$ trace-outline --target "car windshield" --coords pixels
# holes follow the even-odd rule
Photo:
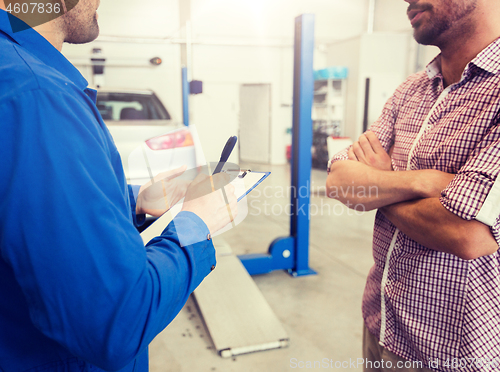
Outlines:
[[[170,120],[171,118],[169,114],[157,97],[153,94],[124,93],[104,92],[98,92],[97,99],[97,107],[104,121],[137,120]]]

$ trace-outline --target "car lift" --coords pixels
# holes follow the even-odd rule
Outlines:
[[[316,274],[315,270],[309,269],[309,212],[312,158],[311,152],[312,142],[312,120],[311,113],[312,109],[314,84],[313,75],[314,31],[314,15],[306,14],[296,18],[295,25],[294,76],[292,141],[291,176],[291,205],[290,236],[278,238],[272,242],[267,254],[253,254],[238,256],[250,275],[262,274],[277,270],[286,270],[295,277]],[[306,195],[302,196],[300,190],[307,190]]]
[[[295,18],[294,87],[292,145],[291,209],[290,236],[276,239],[271,244],[267,254],[250,254],[236,257],[222,240],[214,239],[217,252],[218,268],[194,291],[194,296],[217,351],[223,358],[253,352],[287,347],[289,339],[287,333],[250,276],[267,273],[277,270],[286,270],[294,277],[317,274],[309,266],[309,215],[311,164],[312,128],[311,112],[313,96],[314,15],[306,14]],[[185,67],[182,74],[184,123],[189,124],[188,104],[189,88]],[[308,191],[305,196],[299,192],[304,189]]]

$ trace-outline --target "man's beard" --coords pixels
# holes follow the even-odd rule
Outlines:
[[[414,28],[414,38],[419,44],[440,46],[442,37],[444,34],[454,26],[456,26],[469,15],[471,14],[476,7],[477,0],[473,0],[470,4],[458,6],[454,4],[450,4],[446,1],[443,3],[448,4],[446,9],[440,9],[438,14],[432,5],[428,4],[424,4],[422,9],[429,11],[427,22],[418,27],[418,22]],[[456,38],[466,33],[470,33],[472,26],[468,20],[462,22],[461,27],[457,29],[457,32],[452,36]],[[413,9],[410,5],[409,10]]]
[[[99,35],[99,27],[97,19],[96,14],[94,14],[91,20],[86,21],[82,20],[77,16],[71,16],[65,19],[65,42],[72,44],[81,44],[88,43],[95,40]],[[67,13],[68,17],[71,13]]]

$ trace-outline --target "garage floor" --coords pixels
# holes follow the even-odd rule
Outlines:
[[[317,276],[294,278],[285,272],[275,272],[254,277],[255,282],[288,333],[290,340],[289,348],[249,354],[226,360],[218,356],[195,303],[191,298],[178,316],[150,345],[150,372],[254,371],[263,372],[275,372],[306,368],[306,362],[322,361],[328,358],[329,368],[334,369],[342,363],[351,371],[362,371],[362,367],[355,363],[361,356],[362,322],[361,311],[361,300],[366,276],[373,262],[371,251],[371,238],[375,212],[367,212],[359,216],[341,204],[324,196],[325,190],[326,172],[313,169],[312,176],[310,251],[310,267],[318,272]],[[289,204],[290,166],[270,166],[243,164],[242,168],[272,172],[271,176],[259,187],[261,196],[256,190],[248,196],[249,214],[243,223],[222,235],[235,254],[258,253],[266,252],[270,244],[275,238],[289,235],[289,218],[285,208]]]

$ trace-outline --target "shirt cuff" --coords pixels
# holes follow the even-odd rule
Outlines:
[[[491,193],[493,182],[486,178],[476,174],[471,175],[461,174],[457,174],[450,184],[443,190],[440,200],[442,205],[448,210],[463,219],[467,220],[478,219],[477,217],[486,212],[481,212],[485,206],[488,210],[487,203],[487,196]],[[492,226],[495,220],[493,220],[487,225]],[[491,211],[487,213],[490,220]],[[495,219],[499,216],[497,215]]]
[[[191,259],[191,267],[194,274],[193,281],[190,286],[192,292],[210,272],[214,270],[216,266],[216,257],[215,250],[209,229],[201,218],[192,212],[182,211],[176,216],[163,232],[161,236],[170,236],[175,230],[179,242],[181,246],[188,254]]]
[[[178,213],[170,224],[174,224],[177,235],[181,246],[186,246],[195,244],[202,241],[211,240],[210,232],[207,226],[203,220],[193,212],[183,211]]]
[[[475,219],[489,226],[493,226],[497,221],[500,215],[500,177],[497,178],[487,197],[478,213]]]
[[[341,151],[335,155],[329,160],[327,168],[327,172],[330,173],[330,169],[332,164],[338,161],[346,160],[350,160],[348,158],[348,150],[349,150],[351,146],[349,146],[349,147]]]

